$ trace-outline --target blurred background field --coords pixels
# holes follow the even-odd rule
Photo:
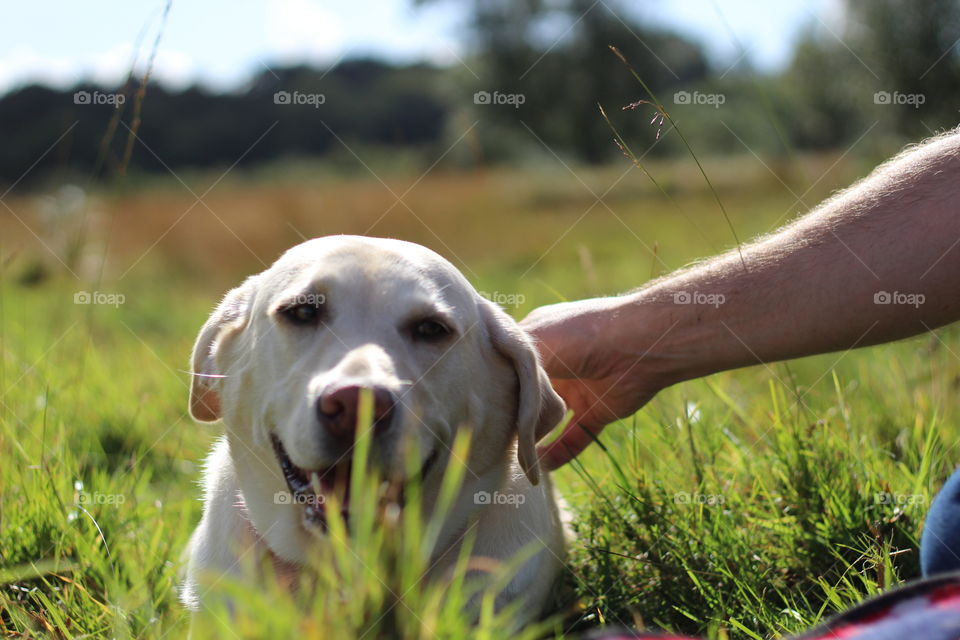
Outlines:
[[[284,249],[308,237],[341,233],[401,237],[428,246],[446,256],[485,290],[494,276],[506,291],[520,293],[532,304],[623,291],[699,257],[710,256],[732,246],[734,241],[718,206],[692,161],[659,160],[647,165],[666,195],[625,159],[621,163],[598,167],[555,163],[522,170],[500,167],[424,174],[374,168],[366,175],[330,175],[322,165],[304,164],[230,173],[196,172],[153,178],[134,188],[85,190],[74,183],[8,200],[12,210],[0,222],[8,254],[8,276],[25,284],[72,272],[85,281],[101,279],[122,288],[150,274],[185,280],[183,286],[209,293],[233,284],[252,269],[271,263]],[[772,231],[831,192],[870,170],[869,163],[845,158],[837,152],[806,156],[801,163],[805,171],[824,176],[816,185],[803,182],[795,168],[776,175],[750,157],[702,159],[739,235],[746,238]]]
[[[620,292],[735,245],[712,191],[672,125],[681,127],[742,241],[773,230],[860,177],[903,146],[956,124],[960,3],[851,0],[800,7],[779,64],[763,59],[768,49],[746,37],[752,9],[739,3],[668,9],[571,2],[404,4],[414,23],[443,5],[460,17],[449,56],[420,60],[379,50],[343,47],[324,59],[282,57],[250,65],[233,85],[165,81],[164,39],[148,64],[157,32],[178,43],[196,8],[152,6],[132,74],[127,56],[112,77],[8,82],[0,105],[0,454],[0,630],[13,637],[181,637],[187,620],[174,595],[179,553],[199,516],[199,464],[218,431],[186,415],[188,353],[203,319],[224,291],[302,239],[336,232],[388,236],[420,242],[452,260],[475,286],[519,319],[540,304]],[[765,638],[800,629],[867,596],[918,575],[916,542],[930,498],[959,458],[956,395],[960,380],[960,333],[950,328],[894,345],[726,373],[668,389],[635,417],[605,431],[602,442],[555,476],[573,511],[578,538],[571,546],[570,603],[551,623],[557,636],[604,624],[653,627],[732,638]],[[606,46],[617,45],[673,119],[650,126],[654,106],[621,112],[629,102],[652,99]],[[654,181],[623,157],[596,105],[600,102]],[[726,45],[681,28],[690,11],[709,15]],[[411,619],[400,637],[466,636]],[[276,620],[275,634],[314,633],[318,618]],[[519,107],[474,101],[481,91],[525,96]],[[320,105],[277,103],[276,92],[324,96]],[[126,97],[120,105],[77,102],[76,92]],[[125,496],[122,504],[89,502],[90,495]],[[259,637],[258,627],[236,627],[238,637]]]

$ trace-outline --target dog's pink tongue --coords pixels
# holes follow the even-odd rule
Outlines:
[[[345,503],[349,499],[350,493],[350,481],[351,469],[349,464],[341,464],[328,470],[320,475],[320,490],[325,495],[335,495]]]

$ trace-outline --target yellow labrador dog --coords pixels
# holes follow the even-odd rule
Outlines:
[[[229,292],[204,325],[193,348],[190,410],[195,420],[224,420],[226,431],[209,456],[205,476],[204,514],[190,541],[182,601],[195,610],[202,606],[201,574],[238,574],[241,556],[253,545],[289,571],[297,571],[326,531],[324,493],[349,490],[349,468],[357,423],[357,404],[361,389],[371,390],[375,421],[369,461],[386,477],[404,477],[403,441],[415,437],[420,451],[424,501],[435,499],[457,429],[473,430],[465,480],[439,538],[432,575],[440,575],[456,561],[458,540],[466,527],[476,522],[475,555],[504,561],[531,544],[540,548],[498,597],[500,605],[524,597],[524,609],[531,617],[543,609],[560,569],[564,543],[558,510],[548,477],[538,469],[534,444],[562,420],[565,406],[552,389],[529,338],[499,307],[480,296],[454,266],[427,248],[402,241],[351,236],[329,236],[308,241],[289,250],[270,267]],[[277,500],[277,496],[293,494],[298,500]]]

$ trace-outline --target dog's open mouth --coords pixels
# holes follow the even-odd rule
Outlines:
[[[327,502],[330,497],[336,496],[344,522],[349,523],[349,508],[352,467],[351,455],[344,456],[344,460],[332,466],[313,470],[304,469],[292,463],[279,438],[275,434],[271,434],[271,441],[283,475],[291,494],[290,502],[303,506],[305,526],[318,528],[322,532],[327,532]],[[393,487],[384,492],[384,497],[390,502],[403,506],[403,483],[392,483]],[[419,474],[421,481],[426,478],[438,456],[435,449],[428,457],[421,468]]]

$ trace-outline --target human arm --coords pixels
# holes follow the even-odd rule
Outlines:
[[[540,451],[547,468],[556,468],[578,454],[608,422],[631,415],[663,388],[682,381],[748,365],[870,345],[907,337],[960,319],[960,134],[952,132],[905,152],[877,168],[871,175],[781,230],[742,248],[714,259],[661,278],[630,294],[546,306],[532,312],[521,324],[536,337],[547,374],[576,415],[560,438]]]

